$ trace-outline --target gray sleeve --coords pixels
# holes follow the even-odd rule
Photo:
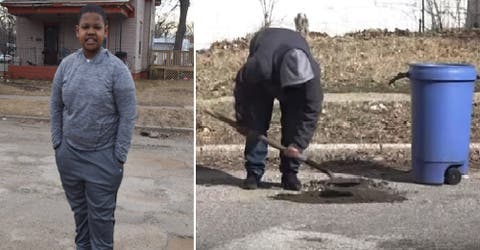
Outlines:
[[[118,67],[114,79],[114,85],[113,90],[115,102],[119,115],[119,122],[115,145],[115,154],[118,160],[122,162],[126,161],[128,151],[130,147],[133,132],[137,115],[136,110],[136,104],[135,85],[131,73],[125,65]]]
[[[52,86],[50,105],[51,134],[51,139],[54,150],[61,144],[63,135],[63,111],[64,105],[62,99],[62,90],[63,72],[64,64],[60,64],[55,74]]]
[[[314,73],[308,57],[302,50],[298,49],[292,49],[286,53],[282,61],[280,71],[280,76],[281,84],[282,88],[296,85],[305,83],[314,78]]]

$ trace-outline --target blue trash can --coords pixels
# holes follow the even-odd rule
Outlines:
[[[465,64],[411,64],[408,72],[411,83],[412,129],[412,139],[411,158],[415,182],[427,184],[456,184],[460,182],[461,176],[468,173],[469,150],[473,92],[477,74],[474,66]]]

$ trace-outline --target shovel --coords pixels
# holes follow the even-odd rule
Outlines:
[[[324,184],[325,186],[350,187],[355,186],[361,183],[361,179],[357,178],[353,179],[341,178],[337,177],[334,173],[329,170],[324,168],[317,162],[306,156],[302,154],[301,156],[296,159],[300,160],[309,166],[322,172],[326,174],[330,178]],[[238,130],[238,126],[234,120],[230,118],[223,114],[209,110],[205,110],[205,112],[216,119],[225,123]],[[258,139],[279,150],[284,151],[286,147],[270,139],[263,135],[256,132],[250,130],[243,134],[245,136],[252,133],[256,135]]]

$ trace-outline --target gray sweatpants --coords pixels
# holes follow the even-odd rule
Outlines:
[[[62,184],[69,204],[73,212],[76,226],[76,234],[75,241],[78,250],[82,250],[113,249],[114,217],[117,193],[123,177],[123,168],[114,156],[114,151],[113,147],[97,151],[81,151],[73,148],[63,139],[62,143],[55,151],[55,157]]]

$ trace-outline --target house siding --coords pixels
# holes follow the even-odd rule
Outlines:
[[[43,56],[42,52],[44,49],[44,20],[35,19],[31,19],[24,17],[17,17],[17,46],[20,59],[20,64],[25,64],[29,61],[38,65],[43,65]],[[59,28],[58,41],[58,45],[59,57],[63,57],[81,47],[76,37],[75,26],[77,23],[76,19],[70,18],[65,18],[63,19],[56,19],[51,22],[54,23],[58,23]]]
[[[61,20],[60,24],[59,37],[59,50],[61,57],[62,55],[62,49],[66,49],[68,53],[72,53],[73,52],[81,47],[79,42],[76,36],[75,28],[77,24],[77,20],[73,19],[68,19],[70,20]]]
[[[127,32],[128,34],[128,29],[127,31],[124,23],[126,19],[124,18],[120,18],[116,17],[118,18],[111,18],[110,20],[109,29],[109,33],[107,39],[107,49],[108,49],[113,53],[114,53],[121,50],[122,51],[127,51],[126,45],[128,41],[129,35],[125,33]],[[128,53],[128,57],[130,58],[130,53]],[[119,37],[121,33],[122,37]]]
[[[109,15],[109,32],[107,39],[106,48],[114,53],[121,50],[127,53],[127,63],[132,74],[137,75],[148,70],[149,62],[149,50],[151,49],[152,33],[155,9],[155,2],[152,0],[131,0],[130,3],[135,9],[135,15],[131,18],[122,17],[118,15]],[[80,47],[75,32],[75,25],[77,25],[77,18],[73,15],[58,17],[55,15],[50,15],[41,18],[17,16],[17,44],[19,60],[19,65],[27,65],[27,60],[39,66],[43,66],[44,34],[44,22],[58,23],[59,27],[58,47],[60,60],[65,55],[74,51]],[[140,40],[142,45],[141,53],[139,53],[139,44]]]
[[[43,65],[43,57],[42,53],[44,45],[44,27],[43,23],[23,17],[17,17],[17,22],[16,26],[17,38],[16,44],[17,48],[17,52],[20,57],[20,64],[27,64],[27,61],[34,63],[38,65]]]
[[[135,18],[128,18],[130,19],[125,19],[123,23],[122,40],[122,50],[128,53],[127,58],[128,56],[128,61],[131,72],[134,73],[138,72],[135,66],[135,62],[137,58],[135,53],[136,49],[136,36],[133,35],[137,33],[136,28]]]
[[[135,60],[134,67],[135,73],[142,72],[148,70],[148,51],[151,45],[151,38],[150,40],[151,32],[151,26],[152,18],[155,8],[151,1],[137,1],[135,0],[131,2],[135,5],[136,13],[132,31],[136,32],[130,34],[136,34],[134,44],[129,48],[133,53]],[[141,53],[139,53],[140,40],[142,45]]]

